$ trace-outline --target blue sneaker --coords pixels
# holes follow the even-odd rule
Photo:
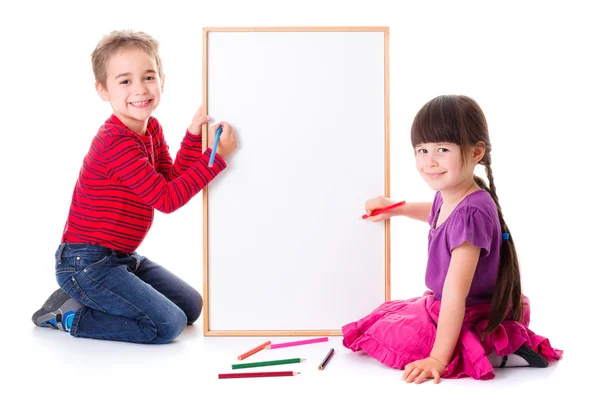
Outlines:
[[[69,311],[64,314],[63,315],[62,319],[62,323],[66,331],[70,331],[71,329],[72,323],[74,319],[75,313],[75,311]]]
[[[71,327],[76,311],[83,307],[78,301],[72,298],[65,292],[59,288],[48,298],[41,308],[33,314],[32,319],[33,322],[36,326],[53,328],[65,331],[70,331]]]

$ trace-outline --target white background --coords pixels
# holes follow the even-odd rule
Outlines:
[[[19,390],[12,396],[19,399],[25,393],[57,398],[72,390],[81,397],[123,398],[135,395],[153,398],[182,394],[199,396],[212,384],[222,391],[272,385],[283,393],[309,393],[308,375],[265,382],[216,382],[217,368],[256,344],[254,339],[203,338],[200,325],[191,327],[172,345],[153,347],[73,339],[59,332],[34,328],[29,317],[55,288],[53,258],[66,218],[73,187],[84,156],[99,125],[108,117],[111,109],[96,96],[89,56],[99,39],[113,29],[131,28],[146,31],[161,41],[166,77],[163,101],[156,113],[172,149],[176,149],[201,99],[202,54],[201,29],[206,26],[390,26],[391,189],[394,199],[429,200],[433,194],[416,173],[408,133],[415,113],[428,99],[444,93],[468,94],[478,101],[487,115],[493,147],[493,168],[500,201],[520,256],[524,291],[532,300],[531,328],[565,351],[565,359],[548,371],[517,371],[487,383],[464,380],[422,386],[402,385],[399,371],[391,371],[337,346],[339,370],[347,371],[336,380],[314,379],[342,396],[346,392],[400,394],[438,393],[451,395],[466,387],[493,396],[503,387],[515,388],[512,395],[528,390],[539,396],[541,389],[524,384],[537,376],[548,392],[561,388],[575,392],[594,378],[595,331],[590,328],[596,318],[598,274],[596,190],[599,148],[597,111],[599,107],[598,15],[590,1],[415,2],[369,1],[223,1],[113,2],[3,2],[0,8],[0,56],[2,141],[2,182],[1,205],[3,288],[2,360],[10,370],[4,390]],[[140,250],[200,289],[202,285],[202,199],[200,195],[171,216],[157,213],[154,225]],[[392,222],[392,298],[404,298],[423,293],[427,226],[406,219]],[[360,118],[360,101],[356,100],[356,117]],[[347,376],[355,385],[339,384]]]

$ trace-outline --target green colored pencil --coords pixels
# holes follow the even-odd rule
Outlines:
[[[300,363],[306,360],[302,358],[293,358],[291,359],[273,360],[269,361],[255,362],[251,363],[233,364],[232,369],[250,368],[255,367],[268,366],[286,364]]]

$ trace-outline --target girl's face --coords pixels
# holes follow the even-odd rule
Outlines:
[[[468,161],[468,165],[464,165],[464,162],[461,150],[457,144],[441,142],[439,143],[421,143],[415,147],[416,167],[423,178],[432,189],[436,191],[446,191],[462,185],[468,181],[472,181],[474,169],[476,164],[482,157],[470,157]]]

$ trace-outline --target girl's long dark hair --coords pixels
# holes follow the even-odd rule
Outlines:
[[[472,99],[466,96],[458,95],[445,95],[434,98],[423,106],[414,119],[411,131],[411,140],[413,148],[422,143],[450,142],[460,146],[464,162],[468,156],[468,149],[481,141],[485,146],[485,153],[480,162],[485,168],[489,186],[479,177],[474,174],[474,180],[479,187],[485,189],[491,196],[496,204],[502,232],[509,235],[508,240],[502,240],[500,262],[496,285],[491,298],[491,310],[488,324],[482,334],[482,339],[495,330],[505,318],[521,321],[522,315],[521,286],[519,263],[514,243],[513,236],[505,222],[496,191],[491,164],[491,155],[492,147],[490,142],[486,118],[478,104]]]

